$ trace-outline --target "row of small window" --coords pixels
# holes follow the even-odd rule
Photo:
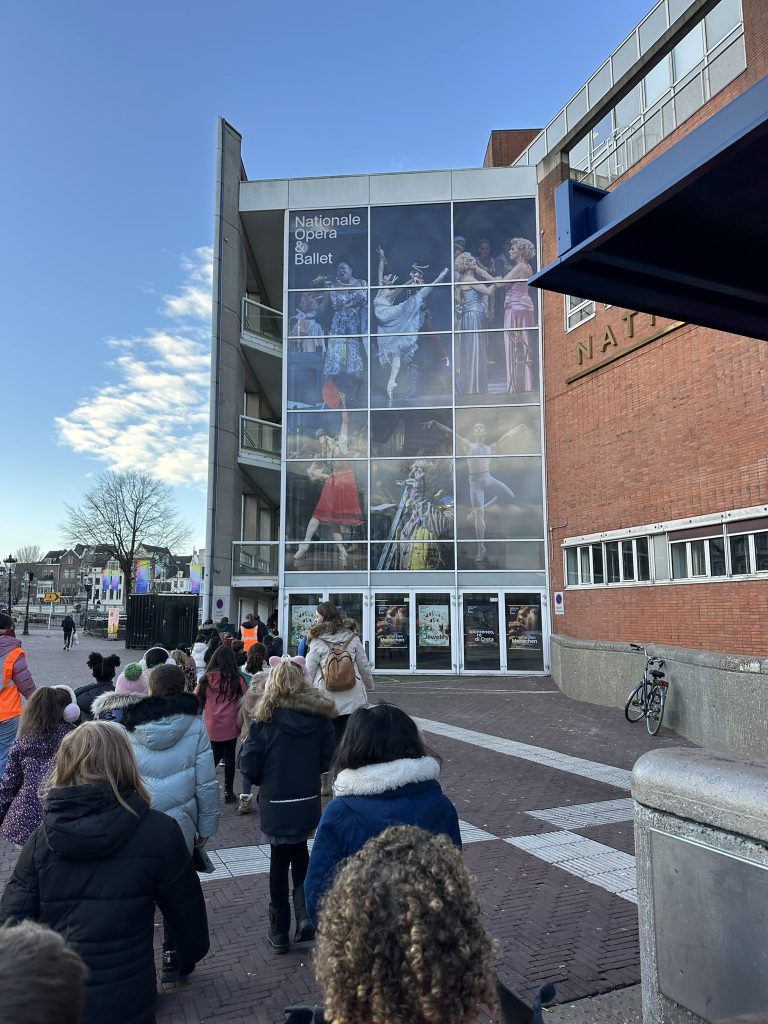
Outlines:
[[[636,538],[602,543],[566,549],[566,581],[568,586],[585,585],[598,585],[625,582],[647,581],[651,580],[649,542],[647,537]]]
[[[669,540],[669,576],[653,572],[650,554],[649,537],[643,537],[565,548],[566,585],[571,586],[600,585],[633,582],[646,582],[662,579],[681,580],[714,577],[743,576],[768,572],[768,532],[676,541]]]
[[[684,579],[706,577],[740,576],[768,572],[768,532],[752,534],[731,535],[727,539],[721,536],[670,543],[671,575],[673,579]]]

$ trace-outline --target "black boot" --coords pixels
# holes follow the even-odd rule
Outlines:
[[[268,940],[275,954],[283,954],[289,951],[289,936],[291,916],[290,907],[276,908],[269,904],[269,921]]]
[[[294,942],[304,942],[313,940],[315,936],[315,929],[308,915],[305,903],[304,889],[303,884],[293,889],[293,903],[296,922],[296,931],[294,937]]]
[[[163,948],[162,965],[161,982],[164,984],[173,984],[177,982],[180,976],[180,972],[177,951],[164,943]]]

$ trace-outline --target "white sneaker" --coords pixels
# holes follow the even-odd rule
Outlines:
[[[247,814],[253,812],[253,799],[252,794],[240,794],[239,798],[239,802],[237,810],[237,814]]]

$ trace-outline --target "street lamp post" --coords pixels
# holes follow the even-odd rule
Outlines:
[[[22,635],[29,635],[29,609],[31,589],[35,574],[32,570],[28,570],[26,574],[27,578],[27,590],[25,614],[24,626],[23,628]]]
[[[15,565],[17,564],[17,559],[13,558],[13,556],[9,554],[3,563],[6,569],[8,580],[8,614],[12,616],[12,579]]]

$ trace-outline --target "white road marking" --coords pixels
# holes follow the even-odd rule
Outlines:
[[[448,724],[420,718],[414,718],[422,731],[440,735],[504,754],[583,777],[629,791],[630,771],[616,767],[576,757],[549,749],[515,741]]]

